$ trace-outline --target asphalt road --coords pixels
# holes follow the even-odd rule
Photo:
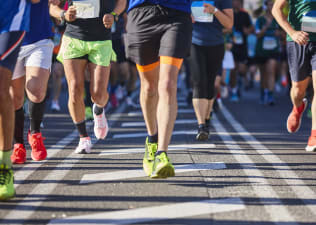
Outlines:
[[[54,114],[48,110],[45,117],[43,134],[46,138],[45,143],[48,150],[48,159],[42,162],[31,161],[28,145],[28,159],[26,165],[14,166],[17,196],[13,200],[0,203],[0,223],[5,224],[190,224],[194,225],[217,224],[241,225],[245,224],[258,225],[276,224],[281,225],[316,224],[316,190],[315,185],[316,153],[309,153],[304,150],[310,132],[311,120],[304,115],[301,130],[295,134],[288,134],[285,125],[287,116],[291,109],[291,104],[286,93],[279,94],[276,105],[272,107],[259,105],[259,90],[255,89],[245,94],[239,103],[232,103],[225,99],[222,109],[213,116],[210,141],[204,142],[195,141],[197,124],[191,106],[186,104],[184,93],[179,91],[179,112],[169,153],[171,159],[176,168],[176,176],[172,178],[156,180],[146,177],[142,170],[142,158],[146,131],[140,109],[127,107],[124,103],[111,113],[107,113],[111,128],[106,140],[98,141],[94,139],[93,153],[88,155],[78,155],[73,152],[79,139],[64,104],[62,113]],[[93,123],[88,123],[89,133],[93,136]],[[135,93],[134,98],[139,98]]]

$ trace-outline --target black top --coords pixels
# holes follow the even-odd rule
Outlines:
[[[236,33],[238,33],[242,35],[242,39],[243,39],[242,43],[240,46],[246,47],[247,45],[247,36],[243,31],[244,28],[249,28],[252,24],[250,17],[248,13],[242,10],[241,9],[238,13],[234,12],[234,26],[233,28],[234,34],[235,37]],[[237,43],[235,43],[236,46],[240,45]]]
[[[94,18],[86,19],[78,18],[73,22],[68,22],[66,28],[65,34],[70,37],[78,39],[85,41],[98,41],[111,40],[111,29],[106,29],[103,23],[103,18],[104,14],[111,13],[113,10],[115,6],[115,0],[99,0],[100,2],[100,9],[99,16],[98,18]]]

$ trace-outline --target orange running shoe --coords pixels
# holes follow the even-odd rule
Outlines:
[[[41,133],[36,133],[32,134],[29,132],[28,136],[28,140],[30,145],[32,149],[31,156],[33,160],[38,161],[45,160],[47,156],[47,152],[43,142],[44,138],[43,138]]]
[[[310,136],[308,142],[308,143],[305,149],[307,152],[312,152],[316,151],[316,137],[314,136]]]
[[[289,133],[294,133],[298,131],[300,127],[303,113],[305,110],[308,104],[307,105],[307,100],[305,97],[303,100],[303,109],[300,113],[296,107],[293,107],[292,111],[289,115],[287,121],[287,129]]]
[[[13,152],[11,156],[11,162],[14,164],[24,164],[26,160],[26,150],[23,144],[16,143],[15,145],[14,143],[14,147]]]

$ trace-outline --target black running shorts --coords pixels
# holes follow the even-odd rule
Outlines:
[[[292,41],[293,42],[287,42],[287,49],[288,59],[289,69],[292,81],[297,82],[305,80],[308,77],[312,75],[312,71],[316,70],[316,42],[310,42],[306,45],[300,45]]]
[[[147,3],[133,9],[128,13],[127,32],[127,39],[126,54],[129,59],[140,65],[148,65],[156,62],[159,60],[159,56],[168,56],[178,58],[183,58],[189,55],[192,38],[192,23],[190,14],[181,11]]]
[[[13,32],[8,32],[0,34],[0,66],[5,67],[11,71],[13,72],[18,56],[19,52],[25,33],[24,31],[15,31]]]

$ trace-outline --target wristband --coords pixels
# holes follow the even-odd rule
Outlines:
[[[119,18],[120,17],[116,14],[118,13],[115,13],[114,11],[109,14],[113,15],[115,22],[117,22]]]

